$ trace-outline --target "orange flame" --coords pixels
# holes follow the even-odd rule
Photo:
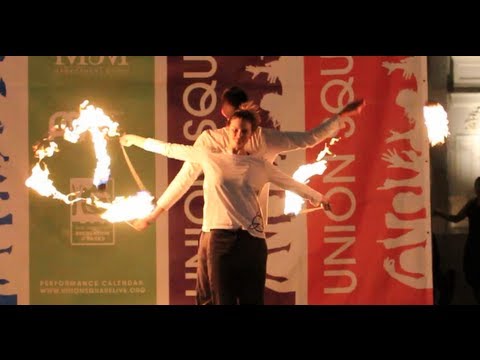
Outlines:
[[[94,146],[97,162],[93,180],[95,186],[107,183],[110,175],[110,166],[111,160],[107,152],[107,145],[106,136],[112,137],[120,135],[117,130],[119,123],[113,122],[109,116],[105,115],[101,108],[96,108],[92,105],[88,105],[88,100],[85,100],[80,106],[80,116],[76,119],[72,121],[72,130],[65,128],[64,139],[73,143],[77,142],[81,134],[87,131],[91,133],[92,139]]]
[[[112,223],[117,222],[129,221],[132,220],[145,217],[153,211],[154,207],[152,202],[154,198],[148,191],[140,191],[135,195],[126,197],[120,196],[115,198],[112,203],[106,203],[98,200],[94,200],[94,203],[97,207],[107,209],[101,216],[104,219]]]
[[[317,175],[322,175],[327,167],[327,161],[322,159],[328,154],[333,155],[330,150],[328,145],[333,145],[341,139],[339,138],[332,138],[329,143],[330,144],[325,144],[324,149],[319,153],[315,162],[311,164],[305,164],[300,166],[294,173],[292,177],[296,180],[302,183],[307,183],[312,176]],[[284,208],[284,214],[291,214],[298,215],[302,209],[304,203],[304,199],[298,195],[290,191],[286,191],[285,203]]]

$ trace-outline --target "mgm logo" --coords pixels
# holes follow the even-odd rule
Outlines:
[[[128,73],[129,67],[127,56],[55,56],[55,72],[63,74],[80,74],[85,75],[94,74],[123,74]]]

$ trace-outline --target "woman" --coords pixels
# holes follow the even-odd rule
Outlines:
[[[265,183],[271,182],[286,190],[294,192],[306,199],[316,206],[323,205],[327,210],[331,207],[324,196],[304,184],[297,182],[261,157],[251,155],[245,150],[245,146],[260,123],[258,113],[248,110],[236,110],[227,123],[228,143],[224,151],[212,152],[191,146],[167,143],[134,135],[125,135],[120,139],[123,146],[135,145],[142,148],[171,158],[200,164],[205,175],[204,184],[204,206],[202,232],[209,232],[211,236],[202,238],[199,247],[199,265],[197,271],[197,304],[263,304],[266,274],[267,249],[263,226],[264,222],[258,196]]]
[[[278,154],[313,147],[331,136],[337,131],[345,127],[347,120],[352,117],[358,116],[366,105],[365,100],[361,99],[349,103],[329,119],[306,131],[282,131],[258,126],[244,147],[252,155],[261,156],[273,163]],[[185,162],[179,172],[158,199],[155,209],[148,217],[134,222],[135,228],[140,231],[144,230],[150,223],[154,223],[160,214],[170,209],[187,191],[202,172],[201,166],[197,163]],[[199,135],[194,144],[198,148],[204,148],[210,151],[225,151],[229,141],[227,126],[216,129],[209,129],[204,131]],[[221,97],[221,112],[226,120],[237,110],[244,106],[248,107],[248,94],[242,89],[235,86],[226,90]],[[268,221],[268,213],[269,185],[267,184],[259,194],[259,200],[266,225]]]
[[[434,214],[441,217],[450,222],[458,223],[468,217],[469,226],[468,235],[464,250],[463,269],[467,283],[471,286],[477,303],[480,303],[480,176],[474,181],[474,188],[476,195],[476,197],[468,201],[463,208],[459,211],[457,215],[452,215],[444,213],[438,210],[434,210]]]

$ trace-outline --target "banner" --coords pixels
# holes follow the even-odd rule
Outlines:
[[[310,304],[432,304],[432,291],[430,213],[429,148],[422,111],[426,98],[426,57],[305,57],[305,96],[307,128],[315,126],[318,120],[337,112],[348,102],[356,98],[366,98],[367,106],[362,115],[348,121],[348,127],[337,135],[342,138],[331,150],[336,156],[328,156],[328,166],[323,176],[312,179],[310,186],[329,196],[334,210],[330,213],[313,213],[308,216],[308,249],[309,253],[308,290]],[[307,159],[311,162],[315,160],[318,150],[307,150]]]
[[[42,197],[32,190],[30,194],[30,284],[32,304],[156,304],[156,280],[155,235],[153,226],[144,232],[137,232],[125,223],[112,224],[100,218],[98,209],[81,202],[69,205],[58,200]],[[58,143],[59,151],[55,156],[46,160],[54,184],[60,192],[67,193],[91,188],[96,161],[91,137],[87,134],[75,144],[62,139],[63,133],[54,127],[63,123],[67,125],[79,115],[79,105],[85,100],[100,108],[124,129],[143,136],[152,136],[154,132],[154,57],[104,56],[57,56],[53,57],[29,57],[29,148],[48,134]],[[111,179],[105,191],[95,191],[95,195],[106,201],[111,201],[113,197],[134,195],[139,190],[126,164],[117,138],[108,140],[108,153],[111,158]],[[127,150],[147,189],[154,193],[155,185],[155,168],[153,155],[137,148]],[[30,152],[30,164],[34,163],[33,152]]]
[[[21,181],[27,179],[29,170],[27,148],[28,144],[28,57],[0,56],[0,304],[29,304],[29,260],[28,231],[29,227],[28,190]]]

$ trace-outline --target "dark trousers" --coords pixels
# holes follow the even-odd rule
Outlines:
[[[264,305],[264,292],[266,276],[267,250],[265,239],[255,237],[243,230],[224,230],[220,229],[201,234],[198,252],[197,283],[197,305],[220,305],[251,304]]]

